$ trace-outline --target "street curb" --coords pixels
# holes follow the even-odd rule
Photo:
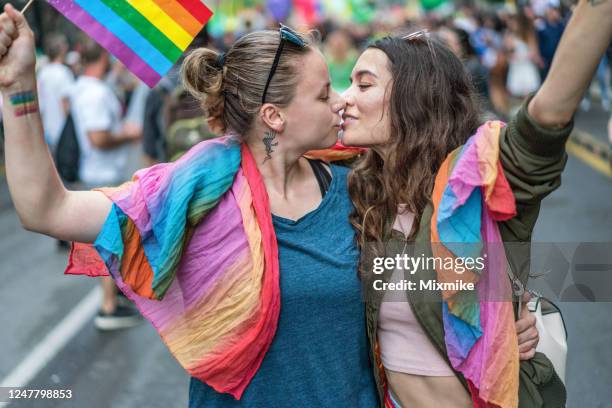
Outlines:
[[[580,159],[594,169],[612,179],[612,147],[601,141],[598,140],[588,133],[579,129],[575,129],[570,136],[566,146],[567,151]]]
[[[579,129],[575,129],[570,136],[571,140],[580,146],[584,147],[592,153],[597,156],[601,159],[606,161],[610,161],[612,154],[611,147],[604,142],[597,139],[588,133]]]

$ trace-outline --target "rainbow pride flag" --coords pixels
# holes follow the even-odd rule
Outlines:
[[[154,87],[178,60],[213,14],[200,0],[48,0],[49,4],[55,8],[121,61],[137,76],[150,87]]]

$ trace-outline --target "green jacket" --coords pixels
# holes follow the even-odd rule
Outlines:
[[[533,229],[538,216],[541,200],[560,185],[562,171],[567,160],[565,145],[574,123],[560,130],[552,130],[539,127],[527,113],[527,101],[510,123],[503,129],[500,139],[500,159],[507,179],[515,195],[517,216],[498,225],[504,242],[530,242]],[[533,359],[520,362],[519,408],[545,407],[550,408],[564,407],[566,399],[565,387],[555,372],[550,360],[543,353],[537,353]],[[372,273],[371,255],[364,255],[359,269],[364,288],[367,332],[370,349],[370,357],[379,394],[380,406],[384,407],[383,384],[375,350],[379,312],[384,291],[374,290],[372,283],[376,278],[388,283],[392,271],[376,276]],[[431,291],[426,294],[418,291],[404,291],[418,322],[451,368],[445,347],[441,300],[441,294],[437,293],[433,302]],[[413,242],[425,256],[432,256],[430,241],[430,225],[433,209],[430,203],[423,212],[420,223],[420,228]],[[522,254],[515,250],[507,252],[508,261],[523,283],[527,283],[529,270],[521,261],[529,258],[529,245],[524,245]],[[394,256],[401,253],[406,240],[400,232],[392,231],[390,238],[384,242],[385,256]],[[436,278],[434,270],[422,269],[406,279],[427,280]],[[467,390],[467,384],[460,372],[455,373]]]

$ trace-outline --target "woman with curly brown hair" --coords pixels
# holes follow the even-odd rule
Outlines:
[[[517,270],[517,253],[504,252],[502,243],[530,241],[542,199],[559,186],[561,173],[567,160],[564,146],[572,128],[572,117],[599,61],[612,36],[612,1],[590,2],[581,0],[565,33],[545,83],[536,94],[529,97],[510,123],[490,122],[481,125],[477,100],[460,60],[438,42],[421,32],[398,38],[385,38],[374,43],[360,56],[352,73],[352,86],[344,94],[347,104],[344,114],[343,141],[345,145],[370,147],[349,176],[349,192],[356,208],[351,217],[362,252],[361,276],[365,292],[368,335],[381,404],[408,407],[508,407],[565,406],[565,390],[550,361],[542,354],[527,349],[537,341],[537,333],[518,329],[520,345],[517,349],[507,268],[509,264],[525,285],[528,271]],[[381,267],[382,262],[411,257],[458,260],[464,254],[490,255],[479,270],[474,266],[464,273],[434,262],[432,267],[417,266],[410,270],[397,261]],[[422,282],[454,283],[456,279],[467,286],[434,286],[412,288]],[[395,295],[392,284],[401,283],[402,295]]]

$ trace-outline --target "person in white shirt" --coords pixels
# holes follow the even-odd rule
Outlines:
[[[49,63],[43,66],[37,75],[38,79],[39,107],[42,118],[46,142],[53,150],[57,144],[64,126],[69,106],[68,100],[71,88],[74,83],[74,77],[71,70],[64,64],[66,55],[69,48],[66,37],[61,34],[56,33],[49,34],[45,43],[45,52],[49,59]]]
[[[111,88],[104,80],[110,66],[110,55],[100,46],[88,37],[82,40],[81,57],[83,72],[72,88],[70,99],[70,111],[74,121],[80,152],[79,177],[86,189],[120,184],[127,179],[129,152],[130,144],[141,139],[141,127],[131,124],[122,124],[122,108],[119,100]],[[137,311],[122,302],[121,298],[117,296],[117,290],[111,277],[102,277],[103,297],[101,308],[95,320],[95,325],[100,329],[107,330],[130,327],[140,322],[140,317]]]
[[[71,109],[81,153],[79,176],[83,183],[90,188],[113,185],[125,181],[129,147],[129,143],[137,141],[141,135],[140,126],[122,125],[122,110],[121,103],[111,88],[104,80],[110,66],[108,53],[101,47],[90,39],[86,39],[82,48],[81,57],[83,65],[83,73],[77,80],[72,89],[70,101]]]

